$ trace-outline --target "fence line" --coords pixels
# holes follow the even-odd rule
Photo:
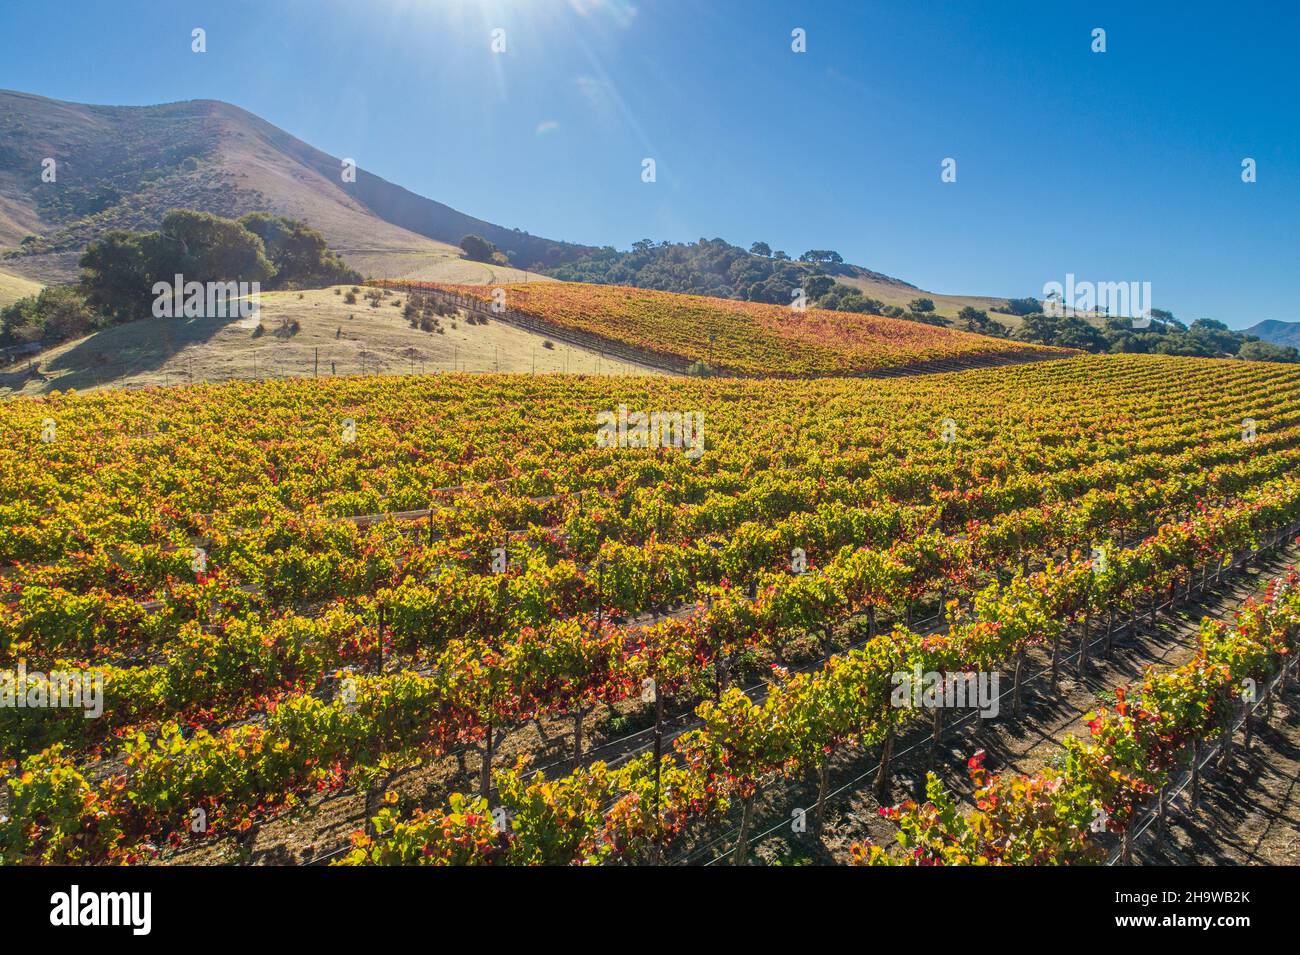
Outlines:
[[[353,354],[342,360],[322,354],[318,357],[258,359],[256,363],[248,362],[244,368],[228,366],[220,372],[214,372],[209,363],[183,363],[169,367],[150,368],[122,360],[104,362],[58,377],[39,371],[39,359],[34,359],[24,368],[0,371],[0,378],[10,377],[9,385],[17,392],[33,379],[48,382],[61,390],[72,388],[79,390],[111,386],[132,390],[154,387],[177,387],[245,381],[288,381],[297,379],[360,376],[423,376],[441,374],[498,374],[499,362],[489,355],[470,361],[456,354],[449,369],[441,358],[405,358],[357,359]],[[607,365],[610,360],[627,360],[608,353],[592,355],[589,361],[567,361],[564,370],[508,372],[514,374],[615,374]],[[137,376],[157,379],[150,381],[139,381]]]

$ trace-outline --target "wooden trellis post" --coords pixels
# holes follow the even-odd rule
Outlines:
[[[1090,631],[1091,611],[1087,611],[1084,615],[1082,634],[1078,667],[1078,674],[1081,679],[1086,677],[1088,668],[1088,661],[1090,645]]]
[[[1015,658],[1013,696],[1013,717],[1019,718],[1021,710],[1021,700],[1022,678],[1024,658],[1024,649],[1022,648],[1017,651]]]
[[[1199,737],[1193,740],[1192,747],[1191,788],[1191,807],[1193,811],[1198,810],[1200,805],[1201,761],[1201,741]]]
[[[889,772],[895,733],[892,721],[887,729],[882,745],[880,766],[878,772],[875,789],[876,800],[883,804],[888,795],[889,787]]]

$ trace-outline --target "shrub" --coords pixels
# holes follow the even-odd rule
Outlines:
[[[79,337],[108,324],[94,310],[75,288],[67,286],[53,286],[42,290],[39,294],[18,301],[0,311],[0,344],[21,344],[35,342],[55,342]]]

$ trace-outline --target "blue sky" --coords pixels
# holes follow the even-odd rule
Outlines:
[[[1300,120],[1292,45],[1300,27],[1296,5],[1164,3],[732,2],[728,0],[227,0],[125,0],[47,4],[0,0],[0,86],[86,103],[139,104],[214,97],[243,106],[331,154],[354,157],[363,168],[478,217],[552,237],[625,248],[637,239],[766,241],[795,255],[808,248],[835,248],[851,261],[941,292],[1038,296],[1049,280],[1150,281],[1155,304],[1189,321],[1204,314],[1240,327],[1268,318],[1300,320],[1294,297],[1300,212]],[[208,53],[189,51],[193,27],[207,30]],[[645,156],[657,160],[657,183],[640,181]],[[1257,160],[1258,182],[1240,180],[1244,157]],[[957,160],[957,182],[940,182],[940,163]],[[791,52],[794,28],[806,29],[807,53]],[[1105,28],[1107,52],[1093,54],[1091,31]],[[491,30],[505,29],[506,53],[491,52]]]

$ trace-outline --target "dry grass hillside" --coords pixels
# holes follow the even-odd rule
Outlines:
[[[41,284],[32,280],[0,270],[0,309],[21,298],[33,295],[39,292],[43,288]]]
[[[556,372],[611,374],[662,373],[567,345],[500,323],[470,324],[464,316],[441,319],[442,333],[413,330],[403,316],[403,295],[390,293],[374,308],[360,295],[356,304],[345,303],[346,286],[333,289],[262,294],[260,319],[154,319],[117,326],[49,350],[30,362],[25,360],[0,372],[0,396],[31,395],[57,390],[184,384],[192,381],[339,375],[428,373],[448,371],[533,373]]]
[[[854,288],[888,306],[906,307],[913,299],[928,298],[934,301],[936,314],[954,320],[963,307],[970,306],[989,313],[990,317],[1014,330],[1019,328],[1020,322],[1019,317],[995,311],[1007,305],[1005,298],[987,296],[947,295],[925,291],[909,284],[860,276],[835,275],[836,281]]]
[[[542,274],[492,263],[477,262],[462,258],[459,247],[430,242],[427,247],[416,249],[339,249],[351,266],[369,278],[384,278],[397,280],[442,282],[452,284],[502,284],[555,280]]]

